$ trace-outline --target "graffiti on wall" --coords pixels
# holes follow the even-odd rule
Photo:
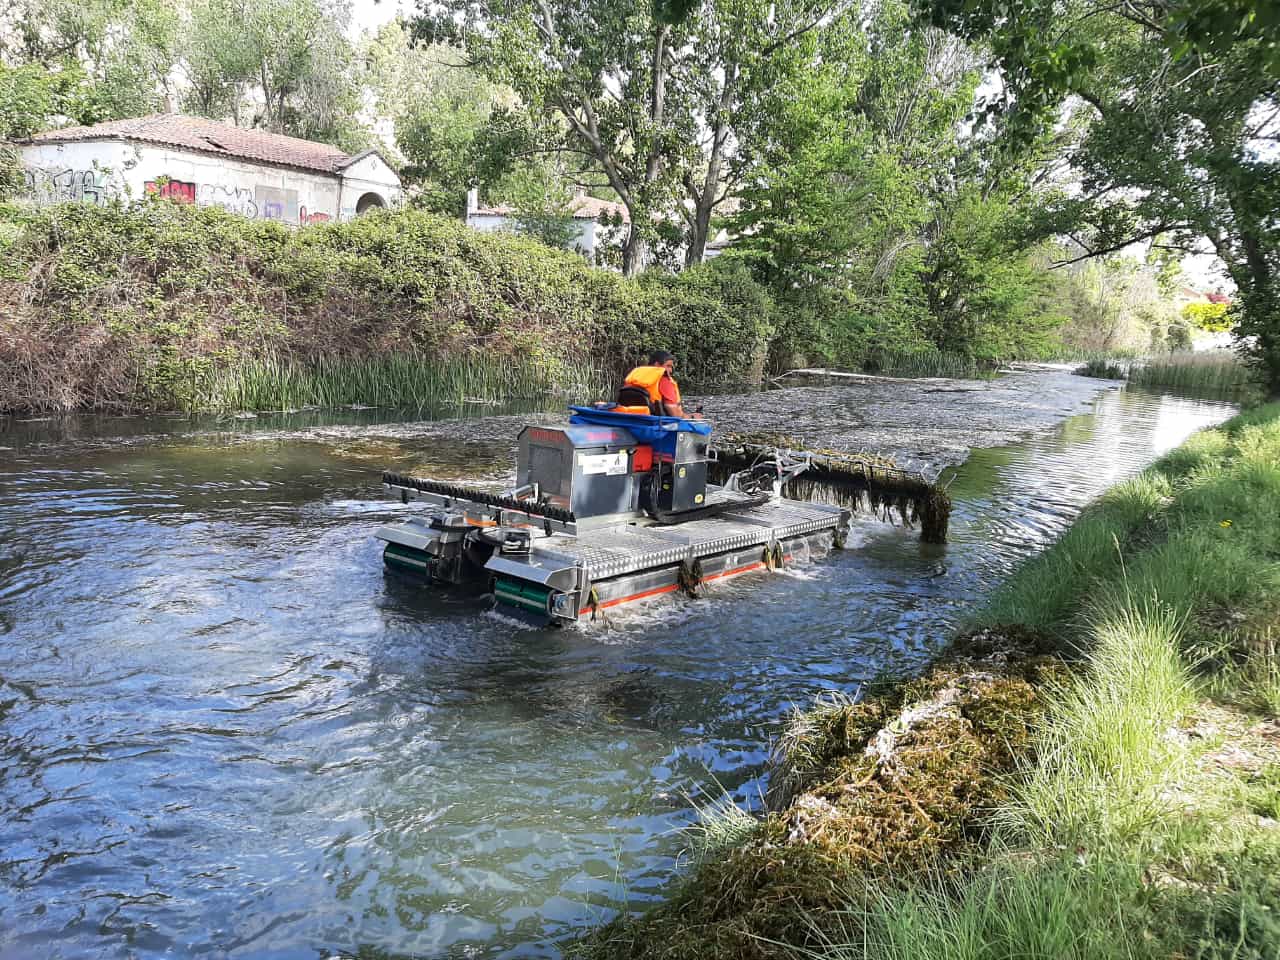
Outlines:
[[[78,170],[69,168],[58,170],[38,168],[28,168],[23,171],[26,193],[41,202],[48,203],[70,201],[87,202],[99,205],[106,204],[109,188],[104,171],[95,169]]]
[[[252,188],[181,180],[164,176],[158,176],[143,183],[144,195],[184,204],[215,207],[252,219],[267,219],[303,225],[326,222],[332,219],[331,215],[299,204],[298,190],[259,184]],[[104,170],[26,168],[24,172],[26,194],[41,203],[80,201],[101,205],[106,203],[110,193],[119,193],[118,185],[110,185]]]
[[[252,193],[248,188],[230,187],[219,184],[199,184],[197,194],[197,205],[216,207],[252,219],[258,218],[260,214],[259,206],[255,201]]]
[[[196,184],[192,182],[161,178],[157,180],[149,180],[144,183],[144,190],[147,195],[154,195],[180,203],[189,204],[196,204]]]
[[[298,191],[291,189],[285,189],[260,185],[255,188],[255,199],[259,209],[259,216],[268,219],[295,222],[298,217]]]

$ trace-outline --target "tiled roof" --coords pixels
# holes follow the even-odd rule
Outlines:
[[[172,114],[157,114],[143,117],[105,122],[89,126],[77,126],[35,134],[30,141],[37,143],[51,143],[114,139],[168,146],[241,159],[335,174],[365,154],[351,157],[339,148],[330,145],[233,125],[204,118]]]
[[[598,220],[602,213],[619,215],[623,223],[630,223],[629,212],[624,204],[583,195],[575,197],[569,202],[568,207],[575,219]],[[513,216],[516,212],[516,207],[500,203],[499,205],[476,207],[468,212],[468,216]]]

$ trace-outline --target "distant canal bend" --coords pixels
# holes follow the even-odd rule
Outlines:
[[[202,427],[163,420],[4,424],[0,448],[0,957],[158,957],[551,957],[574,931],[658,898],[673,873],[691,795],[723,783],[745,804],[757,803],[768,740],[787,711],[826,689],[851,691],[877,672],[922,664],[957,620],[1019,561],[1059,534],[1089,499],[1201,427],[1227,419],[1231,405],[1065,383],[1058,375],[1033,375],[1023,400],[1045,415],[1030,440],[976,451],[955,477],[951,544],[924,548],[912,533],[870,521],[856,525],[849,550],[789,572],[726,583],[700,601],[664,600],[580,629],[529,631],[486,613],[484,602],[385,578],[372,530],[403,510],[380,493],[383,463],[425,474],[501,478],[509,470],[506,420],[410,429],[385,423],[300,429],[296,420]],[[841,416],[814,409],[805,429],[883,435],[882,449],[942,462],[940,434],[893,441],[894,385],[710,401],[707,410],[839,403]],[[958,399],[912,386],[921,406]]]

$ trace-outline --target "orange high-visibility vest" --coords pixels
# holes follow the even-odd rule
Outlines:
[[[632,370],[624,380],[623,386],[641,389],[647,393],[650,405],[650,411],[642,411],[638,408],[619,408],[621,412],[663,412],[660,384],[667,372],[664,366],[640,366]],[[671,383],[676,395],[675,403],[681,402],[678,386],[673,379]]]

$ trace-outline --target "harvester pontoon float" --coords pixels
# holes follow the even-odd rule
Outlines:
[[[499,609],[537,623],[570,622],[620,604],[680,590],[693,595],[707,582],[762,569],[773,569],[844,544],[853,511],[862,502],[886,512],[895,508],[905,523],[920,520],[926,540],[945,538],[946,498],[933,481],[862,457],[811,453],[786,446],[734,441],[711,447],[711,424],[672,417],[626,414],[593,407],[572,407],[567,425],[529,425],[519,433],[516,487],[502,493],[384,472],[383,485],[406,503],[419,500],[432,508],[428,514],[377,530],[387,567],[435,582],[473,585],[492,593]],[[829,503],[790,499],[782,493],[800,488],[822,492]]]

